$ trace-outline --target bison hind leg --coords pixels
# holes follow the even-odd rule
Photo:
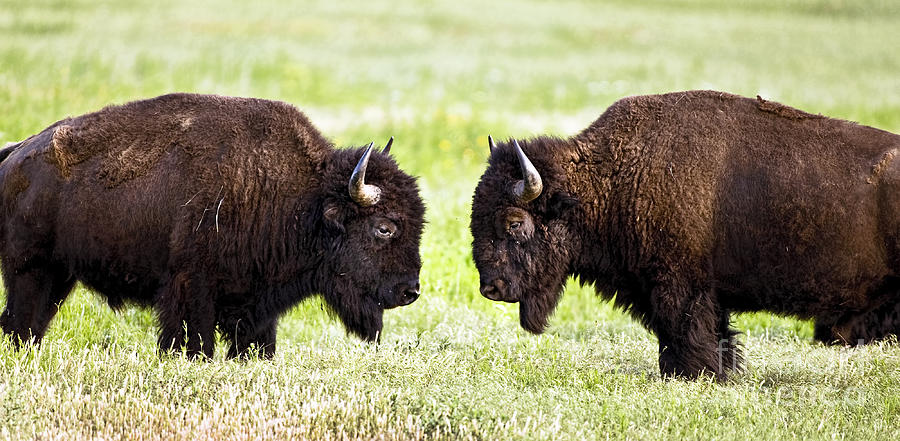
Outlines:
[[[214,292],[202,277],[180,273],[164,284],[156,303],[160,327],[160,333],[158,342],[161,353],[171,353],[184,349],[187,356],[192,359],[202,356],[208,359],[213,358],[215,343],[215,305],[211,293]]]
[[[861,345],[883,340],[892,336],[900,338],[900,301],[886,303],[872,310],[844,317],[835,324],[831,324],[824,320],[816,320],[814,339],[826,344]]]
[[[4,267],[3,277],[7,290],[7,305],[0,318],[0,326],[5,334],[10,334],[16,346],[26,342],[39,343],[46,331],[50,322],[73,288],[76,279],[59,263],[40,264],[32,260],[27,268],[12,268]]]

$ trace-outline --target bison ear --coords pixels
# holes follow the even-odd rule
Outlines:
[[[342,209],[336,203],[326,203],[323,212],[324,223],[328,229],[340,233],[344,233],[344,214]]]
[[[572,211],[579,203],[578,199],[566,193],[558,192],[552,195],[548,203],[548,213],[550,218],[562,218]]]

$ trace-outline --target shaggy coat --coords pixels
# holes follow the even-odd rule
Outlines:
[[[281,102],[205,95],[175,94],[105,108],[98,112],[60,121],[41,132],[0,152],[0,259],[8,300],[0,321],[3,331],[18,341],[40,340],[55,313],[78,280],[106,298],[114,309],[127,302],[155,307],[159,317],[161,350],[185,347],[189,354],[212,356],[216,327],[230,344],[229,356],[245,355],[253,346],[265,356],[274,354],[276,323],[280,313],[317,292],[351,332],[369,341],[378,339],[384,309],[412,302],[418,294],[419,246],[424,210],[415,181],[383,152],[371,152],[366,180],[382,190],[378,203],[362,207],[348,194],[348,180],[363,153],[362,149],[336,150],[296,108]]]
[[[772,102],[706,90],[627,98],[617,102],[587,129],[568,140],[544,137],[520,142],[523,150],[543,179],[543,189],[536,199],[525,202],[510,190],[524,177],[511,141],[495,148],[474,195],[471,223],[474,259],[481,276],[482,293],[490,299],[520,303],[520,324],[533,333],[543,332],[569,274],[594,287],[602,297],[627,310],[658,336],[661,373],[692,378],[705,371],[721,378],[741,363],[740,351],[729,323],[731,312],[763,311],[815,320],[817,340],[847,344],[867,342],[900,332],[900,155],[900,135],[808,113]]]

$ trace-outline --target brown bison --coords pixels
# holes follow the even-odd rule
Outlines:
[[[319,293],[349,331],[368,341],[380,338],[383,310],[411,303],[419,296],[420,242],[424,211],[415,179],[400,170],[387,153],[363,149],[336,150],[297,109],[285,103],[255,99],[185,94],[173,94],[117,106],[57,122],[40,133],[0,152],[0,262],[7,291],[7,305],[0,319],[0,327],[16,341],[39,340],[77,280],[104,296],[113,309],[127,302],[155,307],[160,325],[159,343],[161,351],[184,348],[189,355],[213,355],[216,328],[230,344],[229,357],[244,356],[256,351],[267,358],[275,352],[276,323],[280,314],[307,297]]]
[[[543,332],[569,274],[584,284],[592,284],[602,297],[627,310],[659,338],[659,366],[663,375],[695,378],[704,371],[721,379],[742,360],[733,329],[729,326],[731,312],[766,311],[815,320],[816,338],[825,342],[862,343],[900,332],[900,161],[900,135],[808,113],[761,99],[754,100],[709,90],[627,98],[616,102],[586,130],[569,139],[542,137],[526,141],[513,141],[493,147],[488,167],[475,190],[471,221],[474,260],[481,276],[481,293],[488,299],[520,303],[520,325],[534,333]]]

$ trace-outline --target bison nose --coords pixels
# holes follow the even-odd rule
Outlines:
[[[491,300],[498,301],[504,300],[505,281],[499,279],[494,279],[487,282],[483,282],[481,285],[480,291],[483,296]]]
[[[407,282],[401,292],[403,297],[401,301],[402,305],[408,305],[412,303],[419,297],[420,293],[420,285],[418,279]]]
[[[497,295],[498,291],[496,287],[492,284],[481,284],[480,291],[483,296],[491,300],[497,300]]]

